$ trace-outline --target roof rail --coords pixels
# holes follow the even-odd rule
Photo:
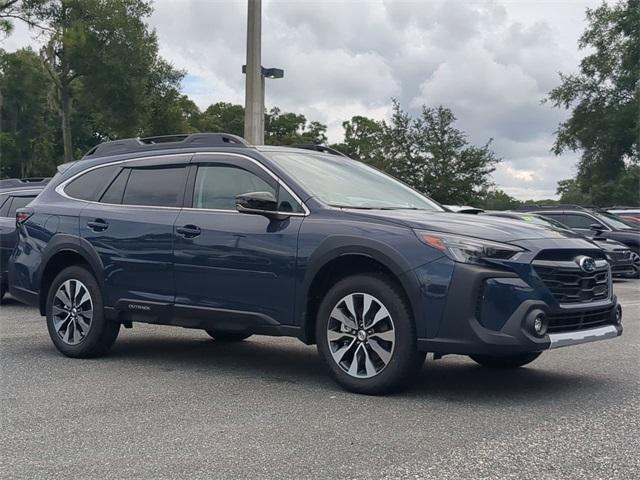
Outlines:
[[[6,179],[0,180],[0,189],[8,188],[36,186],[44,186],[50,181],[50,177],[29,177],[25,178],[16,178]]]
[[[104,142],[94,147],[85,154],[82,159],[102,157],[121,154],[142,152],[146,151],[161,150],[182,148],[205,147],[232,146],[245,147],[250,145],[242,138],[235,135],[223,133],[196,133],[192,134],[186,134],[159,136],[154,137],[122,139]]]
[[[290,145],[286,145],[287,147],[304,149],[309,150],[336,155],[340,156],[347,157],[345,154],[333,148],[324,145],[308,144],[294,144]]]
[[[589,208],[574,204],[524,204],[513,208],[512,211],[521,211],[544,210],[565,210],[569,209],[578,210],[589,210]]]

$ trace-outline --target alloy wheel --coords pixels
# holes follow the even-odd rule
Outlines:
[[[341,369],[351,376],[357,378],[370,378],[379,374],[388,364],[392,357],[396,340],[394,323],[389,312],[382,302],[370,294],[362,293],[352,293],[341,299],[332,310],[327,326],[327,339],[332,358]]]
[[[69,345],[76,345],[82,342],[87,336],[92,326],[93,314],[93,301],[90,293],[86,286],[80,281],[75,279],[70,279],[62,283],[58,289],[54,297],[52,310],[54,329],[63,342]]]
[[[637,275],[640,275],[640,255],[632,250],[631,255],[631,259]]]

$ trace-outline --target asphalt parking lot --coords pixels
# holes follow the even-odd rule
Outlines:
[[[463,357],[450,356],[436,362],[429,358],[412,390],[389,397],[359,396],[341,391],[326,375],[314,348],[291,339],[255,337],[239,344],[218,344],[201,331],[143,325],[122,331],[111,354],[104,359],[74,360],[59,355],[50,343],[44,322],[35,310],[8,299],[0,309],[1,422],[0,435],[0,473],[3,478],[155,478],[449,478],[626,479],[640,477],[640,279],[617,282],[614,288],[625,310],[625,334],[619,339],[548,352],[527,368],[508,372],[485,370]]]

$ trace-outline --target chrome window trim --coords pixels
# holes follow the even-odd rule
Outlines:
[[[163,158],[171,156],[176,157],[211,155],[224,156],[228,157],[231,156],[242,158],[250,161],[259,167],[275,180],[277,184],[285,188],[290,195],[302,206],[304,213],[290,212],[277,212],[288,216],[305,217],[309,215],[310,211],[304,202],[276,175],[260,162],[246,155],[236,153],[220,152],[197,152],[185,154],[175,153],[163,155],[157,155],[146,157],[139,157],[132,159],[121,160],[98,165],[79,172],[55,187],[55,192],[67,199],[98,205],[103,205],[117,207],[138,208],[167,209],[172,210],[179,209],[212,212],[220,212],[241,214],[236,210],[212,209],[201,208],[143,205],[117,204],[79,199],[70,196],[64,190],[67,185],[75,179],[96,169],[139,161]]]

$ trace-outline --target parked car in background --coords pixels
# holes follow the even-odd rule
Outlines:
[[[17,240],[16,229],[16,211],[20,208],[27,206],[42,190],[49,180],[48,178],[27,178],[25,179],[8,179],[0,180],[0,302],[3,298],[8,288],[8,262]]]
[[[577,232],[589,237],[611,239],[627,245],[632,251],[632,258],[638,274],[640,277],[640,228],[629,222],[610,213],[597,211],[573,205],[556,205],[536,206],[532,205],[519,207],[516,211],[526,211],[544,216],[556,220]]]
[[[569,232],[496,217],[454,214],[397,180],[365,164],[337,154],[279,146],[252,146],[234,135],[202,133],[159,139],[126,139],[100,144],[79,161],[59,167],[59,174],[29,206],[17,211],[19,239],[9,265],[11,295],[40,308],[55,347],[70,358],[104,355],[115,341],[121,327],[143,322],[203,329],[217,341],[240,341],[254,334],[291,336],[316,346],[332,377],[347,390],[369,394],[385,393],[406,384],[423,364],[426,353],[467,355],[483,367],[514,368],[528,364],[550,349],[615,338],[622,334],[622,310],[611,287],[610,269],[604,252],[592,243]]]
[[[633,224],[640,228],[640,208],[626,207],[615,207],[606,209],[606,212],[616,215],[624,220]]]
[[[634,262],[631,249],[626,245],[616,241],[597,237],[588,238],[575,231],[575,235],[579,235],[588,240],[591,241],[605,252],[611,265],[612,275],[620,277],[631,277],[636,275],[638,266]],[[482,214],[504,218],[510,218],[523,221],[530,223],[544,225],[550,228],[555,228],[563,230],[571,230],[564,225],[556,220],[533,213],[512,211],[486,211]]]

